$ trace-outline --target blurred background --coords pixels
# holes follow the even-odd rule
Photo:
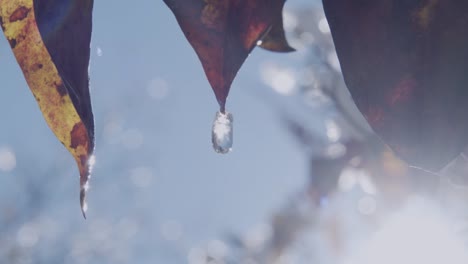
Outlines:
[[[78,198],[78,173],[73,159],[48,128],[26,83],[5,38],[0,38],[0,71],[2,75],[0,112],[0,263],[152,263],[227,264],[360,263],[467,263],[468,216],[465,157],[461,156],[439,175],[418,176],[393,156],[372,134],[356,109],[344,85],[329,29],[319,0],[291,0],[286,3],[284,17],[288,39],[297,52],[280,55],[255,48],[238,74],[228,98],[227,110],[234,115],[234,150],[226,155],[217,154],[211,147],[211,128],[218,106],[198,59],[181,32],[170,10],[160,1],[141,0],[137,4],[116,0],[110,9],[106,1],[95,1],[90,75],[92,99],[96,125],[96,159],[88,199],[88,220],[82,219]]]

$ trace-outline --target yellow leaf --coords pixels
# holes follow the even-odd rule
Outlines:
[[[47,123],[56,136],[74,157],[78,165],[80,176],[80,202],[84,216],[86,209],[85,197],[91,166],[92,154],[94,145],[86,127],[71,99],[67,89],[41,37],[37,24],[32,0],[0,0],[0,21],[4,34],[8,40],[16,58],[23,72],[27,82],[38,104]]]

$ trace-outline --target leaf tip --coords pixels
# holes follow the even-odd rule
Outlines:
[[[86,213],[87,209],[86,196],[86,190],[85,188],[81,188],[80,193],[80,202],[82,214],[85,220],[86,218],[87,220]]]
[[[86,200],[86,193],[89,187],[87,180],[84,184],[81,184],[80,189],[80,205],[81,209],[84,219],[86,219],[86,212],[88,208],[88,206]]]
[[[83,160],[79,163],[80,169],[80,204],[82,213],[84,218],[86,219],[86,212],[88,208],[86,200],[86,193],[89,188],[89,180],[91,173],[91,171],[95,162],[95,158],[94,155],[90,155],[88,159],[84,160]]]

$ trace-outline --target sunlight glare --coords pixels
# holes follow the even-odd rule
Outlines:
[[[456,264],[468,263],[468,258],[463,241],[451,227],[451,223],[437,207],[431,204],[431,201],[420,198],[411,198],[406,206],[389,218],[379,231],[373,234],[354,255],[344,262],[346,264],[369,264],[373,263],[388,264],[412,264],[416,263],[433,264],[443,264],[445,263]]]

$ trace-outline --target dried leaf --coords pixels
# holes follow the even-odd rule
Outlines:
[[[295,49],[291,47],[287,41],[284,30],[283,26],[283,22],[281,21],[282,22],[278,25],[273,25],[266,35],[262,38],[260,43],[259,44],[260,47],[267,50],[277,52],[291,52],[295,51]]]
[[[465,118],[468,111],[468,75],[465,71],[468,67],[468,28],[465,23],[468,19],[468,2],[451,0],[431,0],[401,1],[393,0],[373,1],[369,0],[355,1],[323,0],[325,11],[331,30],[346,83],[358,107],[374,130],[392,149],[401,158],[411,165],[433,171],[438,171],[461,153],[468,143],[468,123]]]
[[[214,91],[222,112],[224,111],[227,96],[232,82],[241,66],[258,41],[269,29],[273,25],[279,24],[281,12],[285,0],[164,0],[175,16],[186,37],[196,52],[202,64],[208,79]]]
[[[284,0],[281,8],[277,8],[274,10],[275,14],[274,13],[275,20],[274,22],[263,38],[259,44],[260,47],[264,49],[276,52],[291,52],[296,50],[290,46],[286,38],[284,29],[283,24],[283,19],[282,12],[285,1]]]
[[[90,48],[92,0],[61,1],[57,0],[0,0],[0,21],[5,35],[23,72],[27,82],[41,110],[46,121],[56,136],[74,157],[78,165],[80,174],[80,199],[83,215],[86,209],[85,198],[85,193],[92,163],[92,155],[94,147],[94,126],[88,87],[88,75],[87,71],[89,60]]]

